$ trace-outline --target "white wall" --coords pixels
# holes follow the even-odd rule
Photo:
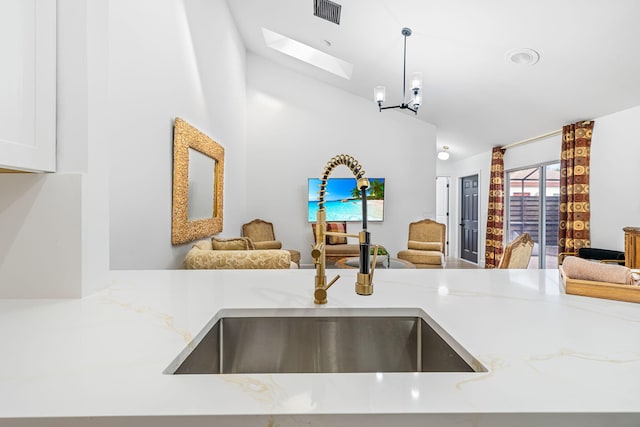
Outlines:
[[[80,175],[60,174],[45,175],[39,174],[6,174],[0,177],[0,250],[0,298],[68,298],[81,296],[81,275],[81,179]]]
[[[250,53],[247,59],[248,132],[247,137],[247,211],[235,210],[244,222],[259,218],[273,222],[277,238],[287,247],[301,251],[303,264],[311,263],[310,248],[313,241],[311,226],[307,221],[307,178],[320,176],[331,157],[338,154],[351,154],[362,164],[368,177],[385,177],[385,218],[383,222],[369,222],[373,242],[382,244],[393,254],[406,247],[409,222],[435,215],[435,127],[403,112],[387,111],[380,113],[373,102],[350,94],[288,70]],[[339,166],[334,170],[333,177],[345,177],[352,176],[347,167]],[[348,232],[358,232],[361,228],[361,223],[349,222]]]
[[[640,147],[637,136],[636,127],[640,120],[640,106],[595,119],[591,150],[590,185],[591,219],[591,247],[624,251],[624,233],[621,229],[629,226],[640,227],[640,200],[638,193]]]
[[[109,51],[108,55],[109,171],[110,256],[112,269],[152,269],[179,268],[191,244],[172,247],[171,242],[173,119],[180,116],[225,147],[224,234],[237,235],[241,224],[240,212],[245,210],[245,104],[245,49],[230,15],[226,2],[221,0],[110,0],[109,5]]]
[[[108,1],[58,0],[58,47],[57,54],[58,70],[57,131],[58,173],[78,176],[81,181],[80,195],[81,205],[81,256],[77,266],[81,271],[81,295],[88,295],[105,286],[107,273],[109,269],[108,232],[108,148],[109,142],[105,130],[107,124],[106,111],[107,87],[106,83],[107,63],[107,31]]]
[[[505,171],[524,168],[554,161],[559,162],[561,149],[562,139],[561,135],[555,135],[544,139],[522,145],[509,149],[505,152],[504,163]]]

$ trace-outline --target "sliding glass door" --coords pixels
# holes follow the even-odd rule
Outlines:
[[[506,190],[507,198],[506,210],[507,226],[507,242],[511,241],[520,234],[525,232],[530,234],[535,243],[530,263],[528,268],[557,268],[559,207],[559,177],[560,163],[553,163],[522,169],[507,171],[506,176],[507,186]]]

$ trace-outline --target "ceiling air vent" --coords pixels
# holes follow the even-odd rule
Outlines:
[[[340,21],[341,5],[328,0],[314,0],[314,15],[318,17],[339,25]]]

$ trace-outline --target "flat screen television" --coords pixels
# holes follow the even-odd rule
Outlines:
[[[355,178],[328,178],[325,197],[326,222],[341,221],[362,221],[362,202]],[[385,178],[368,178],[370,186],[367,191],[367,221],[383,221],[384,213],[384,200]],[[321,180],[317,178],[308,178],[308,222],[316,222],[319,198],[319,191]]]

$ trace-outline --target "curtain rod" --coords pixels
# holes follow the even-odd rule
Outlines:
[[[550,132],[549,132],[545,134],[530,138],[512,143],[501,147],[503,149],[508,149],[524,144],[547,138],[562,133],[562,129]]]
[[[516,147],[517,146],[528,143],[547,138],[551,136],[557,135],[562,133],[562,129],[558,130],[523,140],[512,143],[501,147],[504,150]],[[590,121],[585,121],[581,124],[585,125],[590,123]]]

